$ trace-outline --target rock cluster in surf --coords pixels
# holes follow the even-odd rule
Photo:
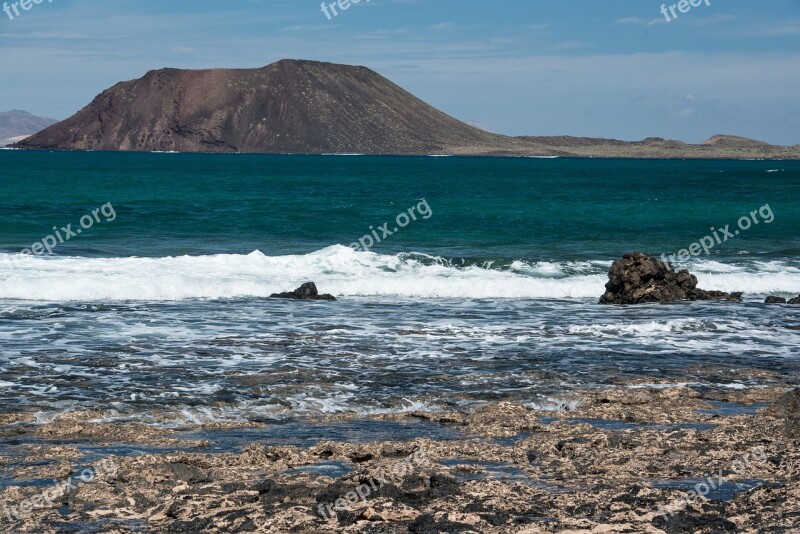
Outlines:
[[[313,282],[303,283],[296,291],[272,294],[270,298],[279,298],[301,300],[325,300],[332,301],[337,300],[331,294],[319,294],[316,286]]]
[[[800,296],[793,298],[789,299],[787,303],[787,298],[776,296],[768,296],[765,301],[765,304],[781,304],[800,305]]]
[[[698,279],[687,270],[676,272],[666,262],[652,258],[643,253],[631,253],[614,262],[608,274],[610,280],[606,285],[606,291],[600,300],[600,304],[625,304],[660,303],[682,301],[711,300],[741,302],[741,293],[728,293],[717,291],[707,291],[697,288]]]

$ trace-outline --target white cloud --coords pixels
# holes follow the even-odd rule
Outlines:
[[[615,21],[615,24],[634,25],[642,25],[648,22],[648,20],[640,17],[624,17],[626,18],[621,18]]]
[[[452,17],[444,13],[432,18],[404,17],[402,8],[389,16],[387,4],[422,4],[414,1],[372,1],[367,14],[386,12],[386,19],[358,23],[365,13],[352,11],[335,21],[326,21],[315,5],[295,12],[275,7],[283,2],[263,2],[264,9],[248,9],[246,17],[231,3],[211,12],[186,12],[177,27],[173,16],[158,16],[159,10],[92,1],[42,9],[36,16],[1,28],[16,38],[0,39],[1,101],[43,115],[63,117],[86,105],[98,92],[121,80],[129,80],[155,68],[257,67],[287,57],[366,65],[447,112],[462,117],[491,117],[491,125],[498,131],[523,134],[552,131],[632,138],[642,133],[679,138],[745,128],[744,135],[775,141],[797,143],[797,96],[800,92],[800,54],[789,39],[800,34],[800,18],[772,17],[763,9],[764,20],[745,20],[741,14],[735,28],[722,24],[703,30],[702,25],[725,21],[721,13],[688,14],[667,26],[664,17],[648,7],[637,15],[606,22],[605,34],[586,33],[538,6],[527,13],[510,9],[521,20],[507,20],[500,25],[482,18],[474,31],[454,39],[455,32],[430,30]],[[645,46],[649,53],[635,53],[641,41],[626,40],[631,31],[656,26]],[[663,120],[672,112],[679,116],[693,113],[704,120]],[[466,19],[454,19],[456,28],[465,29]],[[593,109],[597,118],[583,116],[586,109]],[[681,35],[674,24],[695,35]],[[52,91],[55,82],[64,90]]]
[[[678,111],[673,111],[669,114],[674,118],[684,119],[693,118],[695,115],[695,108],[685,108]]]

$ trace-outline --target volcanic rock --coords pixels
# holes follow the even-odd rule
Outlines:
[[[87,106],[70,118],[21,142],[19,147],[76,150],[284,153],[430,154],[455,151],[455,147],[482,146],[488,151],[501,150],[511,144],[511,138],[483,131],[455,119],[427,104],[367,67],[298,60],[282,60],[261,68],[189,70],[167,68],[148,72],[143,78],[118,83],[100,94]]]
[[[772,411],[779,417],[784,419],[785,428],[787,435],[791,438],[796,438],[800,439],[800,389],[797,388],[782,395],[771,407]]]
[[[788,302],[785,298],[777,296],[768,296],[765,301],[765,304],[784,304]]]
[[[294,291],[272,294],[270,298],[278,298],[302,300],[327,300],[332,301],[337,300],[331,294],[319,294],[316,286],[312,281],[304,284]]]
[[[731,411],[710,401],[706,387],[626,387],[640,382],[633,378],[610,390],[574,391],[581,404],[571,413],[531,410],[527,419],[518,419],[525,408],[514,402],[490,402],[478,411],[466,406],[448,408],[446,412],[396,413],[372,420],[397,423],[412,422],[414,435],[405,431],[399,442],[368,434],[359,444],[342,437],[303,446],[271,446],[242,437],[241,450],[209,451],[207,446],[159,426],[148,435],[139,434],[144,424],[109,420],[105,412],[75,412],[33,426],[34,412],[0,415],[0,429],[16,443],[0,460],[9,483],[0,484],[0,500],[4,506],[0,532],[143,532],[188,533],[312,532],[365,534],[390,533],[624,532],[673,533],[768,532],[795,533],[800,515],[800,448],[784,434],[785,418],[759,406],[785,404],[787,382],[781,379],[778,388],[754,386],[720,393]],[[75,465],[86,465],[85,447],[109,449],[119,454],[102,460],[114,470],[99,469],[90,484],[77,481]],[[462,420],[460,439],[427,438],[417,416],[428,413],[434,419]],[[44,503],[42,480],[64,482],[72,473],[77,487],[60,501]],[[714,493],[687,506],[687,490],[701,480],[714,485]],[[363,418],[357,415],[330,414],[322,420],[358,429]],[[192,425],[211,438],[209,432],[239,429],[241,424],[231,421],[212,429],[200,422]],[[6,521],[25,502],[35,506],[12,523]],[[530,420],[552,418],[538,431],[530,432]],[[764,377],[762,369],[749,369],[736,377]],[[71,431],[78,425],[92,429],[91,437]],[[246,424],[263,436],[269,426]],[[738,411],[744,406],[758,411],[757,418]],[[352,457],[374,456],[363,463],[352,464]],[[512,425],[517,431],[513,439],[503,439]],[[422,461],[409,463],[404,458],[413,453]],[[794,406],[784,413],[797,415],[797,401]],[[71,437],[65,441],[64,417]],[[727,367],[717,369],[730,378]],[[134,453],[145,446],[147,454]]]
[[[642,253],[627,254],[620,260],[614,262],[608,274],[610,280],[606,285],[606,291],[600,300],[600,304],[636,304],[645,303],[708,300],[723,300],[741,302],[741,293],[728,293],[717,291],[707,291],[697,288],[698,279],[687,270],[676,272],[666,262],[652,258]]]
[[[793,298],[788,301],[788,304],[793,305],[800,305],[800,296]]]

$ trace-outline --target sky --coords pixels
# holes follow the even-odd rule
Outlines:
[[[746,136],[782,145],[800,144],[800,0],[708,0],[673,18],[666,3],[668,22],[661,12],[662,0],[364,0],[327,18],[318,0],[43,0],[18,16],[0,11],[0,111],[19,109],[57,119],[66,119],[116,82],[139,78],[149,70],[161,68],[257,68],[287,57],[368,66],[453,117],[488,130],[509,135],[574,135],[634,140],[655,136],[698,143],[718,133]]]

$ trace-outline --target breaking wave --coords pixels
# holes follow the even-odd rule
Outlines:
[[[369,252],[356,252],[347,247],[336,245],[311,253],[302,255],[268,256],[258,251],[245,255],[230,254],[155,258],[130,257],[112,258],[49,257],[0,254],[0,299],[56,302],[67,301],[173,301],[189,299],[220,299],[246,297],[266,297],[273,293],[293,289],[305,281],[315,281],[321,291],[344,297],[379,297],[505,299],[595,299],[603,293],[610,261],[552,262],[508,261],[456,262],[438,257],[412,253],[385,255]],[[751,296],[772,293],[800,294],[800,268],[796,265],[779,261],[758,262],[747,260],[740,264],[725,264],[713,261],[699,262],[691,267],[704,289],[729,291],[744,290]]]

